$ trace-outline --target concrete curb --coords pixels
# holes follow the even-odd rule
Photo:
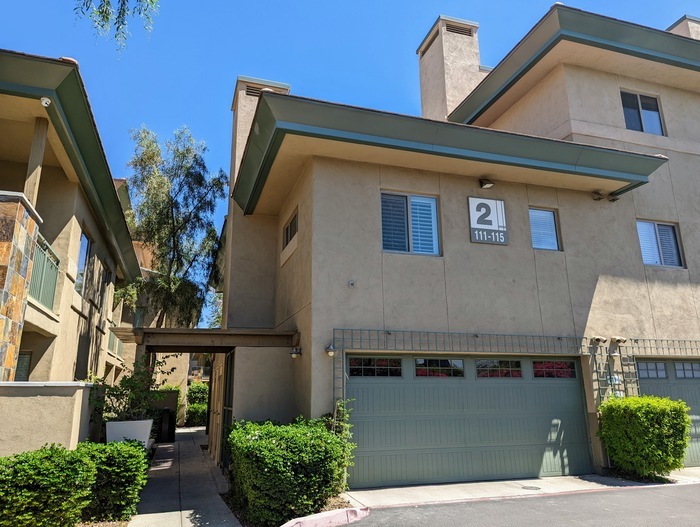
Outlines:
[[[328,511],[304,517],[293,519],[280,527],[332,527],[342,525],[346,525],[362,519],[368,516],[370,512],[368,507],[362,508],[350,508]]]

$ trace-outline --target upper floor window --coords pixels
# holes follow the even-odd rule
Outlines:
[[[298,232],[298,214],[296,211],[293,216],[285,226],[283,230],[283,243],[282,248],[284,249],[291,241]]]
[[[437,200],[433,197],[381,193],[382,241],[384,250],[419,254],[438,255],[439,251],[437,216]]]
[[[644,264],[651,265],[678,267],[683,266],[675,225],[645,221],[641,221],[637,220],[637,230]]]
[[[529,209],[532,243],[532,247],[536,249],[553,250],[559,250],[560,248],[557,230],[555,212],[551,210],[535,209]]]
[[[627,129],[658,135],[664,135],[659,103],[657,98],[623,91],[621,94],[623,110]]]
[[[75,283],[74,285],[77,292],[82,294],[84,288],[84,284],[87,280],[87,276],[91,247],[91,242],[85,233],[81,233],[80,247],[78,261],[77,273]]]

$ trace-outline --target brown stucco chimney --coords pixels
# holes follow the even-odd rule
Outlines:
[[[684,15],[668,28],[667,31],[678,35],[700,40],[700,18],[687,15]]]

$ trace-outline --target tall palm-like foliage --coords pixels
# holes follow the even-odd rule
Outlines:
[[[147,31],[151,29],[153,15],[157,14],[159,0],[75,0],[74,12],[82,16],[88,16],[99,33],[107,35],[114,31],[114,36],[119,46],[124,46],[128,35],[128,19],[133,15],[141,18]]]
[[[161,328],[166,319],[180,326],[192,326],[197,323],[206,295],[206,284],[213,262],[218,235],[213,223],[213,214],[218,200],[224,198],[227,178],[222,170],[212,176],[208,170],[204,157],[207,149],[204,143],[194,139],[186,127],[176,130],[172,139],[160,143],[155,133],[144,127],[131,133],[135,143],[135,152],[129,164],[134,174],[127,179],[133,210],[126,213],[134,239],[143,243],[153,258],[145,277],[120,293],[118,299],[146,298],[146,306],[157,319],[156,326]]]

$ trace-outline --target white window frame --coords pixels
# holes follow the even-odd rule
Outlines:
[[[441,245],[439,223],[439,210],[438,197],[434,196],[387,191],[381,191],[380,198],[380,214],[381,212],[381,196],[386,195],[400,196],[406,198],[407,212],[407,219],[408,250],[404,251],[384,249],[382,240],[382,249],[384,252],[398,254],[410,254],[426,256],[441,256]],[[415,252],[414,250],[411,203],[413,199],[419,201],[428,202],[434,205],[433,210],[433,223],[432,228],[435,241],[435,252],[431,253],[421,252]],[[384,226],[382,221],[382,238]]]
[[[621,104],[623,104],[623,120],[624,118],[624,105],[622,102],[622,94],[625,93],[636,97],[637,105],[637,110],[639,114],[641,126],[641,130],[627,127],[627,123],[625,118],[625,127],[627,130],[636,131],[652,135],[663,137],[667,136],[666,128],[663,116],[660,98],[658,95],[646,94],[624,89],[620,89],[621,99]],[[657,134],[646,130],[645,127],[641,99],[642,96],[655,99],[657,104],[658,110],[659,121],[661,128],[661,134]]]
[[[558,215],[557,210],[540,207],[529,207],[528,211],[528,215],[530,226],[531,240],[531,244],[532,248],[536,250],[553,251],[563,251],[559,226]],[[554,249],[543,247],[535,247],[534,240],[532,236],[532,221],[530,217],[530,211],[533,210],[538,211],[549,212],[552,214],[554,229],[555,238],[556,244],[556,248]]]
[[[643,219],[636,219],[635,228],[637,229],[638,239],[642,260],[644,265],[656,267],[663,267],[675,269],[685,269],[685,264],[684,253],[681,242],[679,228],[677,224],[666,222],[661,222]],[[644,262],[644,255],[642,249],[637,225],[640,223],[644,223],[653,224],[659,253],[658,255],[661,262],[660,264],[650,263]],[[661,243],[658,232],[658,225],[662,225],[669,226],[673,228],[680,261],[680,265],[669,265],[664,263],[663,259],[663,255],[661,251]]]

